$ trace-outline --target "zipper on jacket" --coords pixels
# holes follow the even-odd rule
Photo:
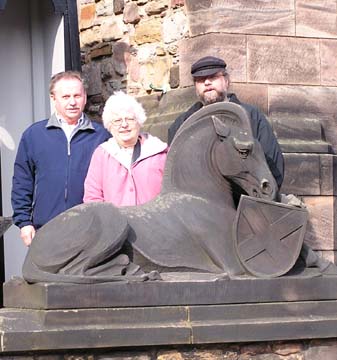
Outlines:
[[[68,190],[70,169],[71,151],[71,142],[77,133],[79,133],[79,129],[76,129],[76,131],[72,133],[69,139],[67,139],[67,152],[68,158],[67,169],[66,180],[64,196],[65,198],[65,202],[67,202],[68,196]]]
[[[67,162],[67,169],[66,180],[64,196],[65,202],[67,202],[68,194],[68,190],[69,176],[70,160],[71,152],[71,148],[70,143],[71,139],[67,140],[67,153],[68,157]]]
[[[137,205],[138,205],[137,194],[136,186],[135,181],[133,175],[132,169],[137,162],[133,162],[135,163],[131,164],[130,169],[128,169],[129,173],[133,183],[134,195],[134,204]]]

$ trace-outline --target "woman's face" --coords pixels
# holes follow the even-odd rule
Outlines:
[[[119,145],[126,148],[135,146],[139,135],[140,129],[140,125],[137,120],[135,115],[131,112],[121,112],[117,114],[113,114],[111,124],[110,122],[109,130]]]

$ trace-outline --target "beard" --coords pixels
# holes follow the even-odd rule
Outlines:
[[[204,106],[206,105],[213,104],[213,103],[225,101],[227,98],[227,92],[225,91],[219,92],[215,90],[211,90],[213,91],[207,91],[200,94],[199,92],[198,96],[200,100],[203,104]]]

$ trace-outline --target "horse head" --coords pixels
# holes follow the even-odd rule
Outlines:
[[[214,165],[220,172],[223,176],[233,182],[246,192],[248,195],[270,200],[276,200],[278,188],[274,178],[267,164],[263,150],[259,142],[253,138],[249,119],[245,111],[241,106],[231,103],[213,104],[215,114],[211,116],[215,131],[219,140],[215,143],[212,155],[212,161]],[[218,111],[218,105],[222,109],[220,113]]]

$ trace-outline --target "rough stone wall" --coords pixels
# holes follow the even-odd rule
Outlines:
[[[193,346],[157,347],[134,349],[111,349],[72,351],[65,351],[61,353],[51,351],[40,354],[37,352],[29,354],[13,354],[8,356],[3,355],[2,359],[15,360],[129,360],[133,359],[140,360],[245,360],[336,360],[337,343],[335,339],[328,339],[326,340],[318,340],[295,342],[277,342],[268,344],[264,343],[239,344],[220,344]]]
[[[91,115],[100,115],[104,101],[116,90],[122,89],[133,95],[146,95],[163,88],[168,90],[179,86],[178,69],[179,58],[178,53],[178,41],[188,36],[188,27],[183,0],[79,0],[79,13],[80,37],[83,66],[83,72],[87,75],[89,86],[89,103],[88,110]]]

